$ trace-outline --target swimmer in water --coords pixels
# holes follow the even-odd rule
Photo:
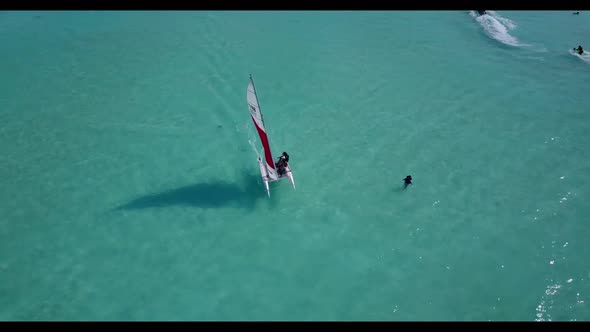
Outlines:
[[[408,186],[408,185],[412,184],[412,179],[411,175],[408,175],[407,177],[403,179],[404,183],[404,188],[405,190]]]

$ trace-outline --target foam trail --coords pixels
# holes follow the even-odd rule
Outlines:
[[[502,17],[495,12],[496,11],[488,10],[490,11],[486,11],[486,13],[497,19],[499,21],[510,30],[512,30],[516,28],[518,26],[512,20]]]
[[[470,15],[475,18],[476,21],[480,23],[487,35],[496,40],[504,44],[512,46],[528,46],[519,42],[516,37],[510,35],[509,30],[516,28],[516,24],[512,21],[508,19],[502,17],[493,11],[487,11],[487,13],[483,15],[479,16],[474,11],[470,11]]]
[[[583,54],[581,55],[574,51],[573,48],[571,49],[569,49],[569,53],[579,58],[585,62],[590,64],[590,53],[584,50]]]

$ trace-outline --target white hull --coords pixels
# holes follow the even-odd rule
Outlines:
[[[265,185],[268,197],[270,197],[270,188],[269,183],[271,182],[278,181],[282,179],[288,178],[294,190],[296,190],[296,188],[293,175],[291,170],[288,164],[285,168],[286,172],[278,177],[278,179],[274,180],[269,177],[268,172],[261,158],[259,158],[258,161],[262,179]]]

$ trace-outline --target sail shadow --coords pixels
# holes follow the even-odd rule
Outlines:
[[[251,175],[244,177],[242,183],[238,183],[223,181],[211,181],[193,184],[153,194],[150,194],[136,198],[127,203],[116,208],[115,210],[131,210],[155,208],[162,208],[174,206],[186,206],[198,208],[218,208],[234,206],[241,208],[253,209],[258,200],[266,198],[266,195],[257,176]]]

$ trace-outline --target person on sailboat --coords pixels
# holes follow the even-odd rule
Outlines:
[[[584,52],[584,51],[581,45],[579,45],[578,48],[574,48],[574,49],[578,54],[582,55]]]
[[[285,152],[283,152],[281,156],[279,158],[276,164],[278,168],[279,175],[280,175],[284,174],[285,170],[285,168],[288,164],[289,159],[289,155]]]
[[[407,177],[403,179],[404,183],[404,189],[407,188],[408,185],[412,184],[412,179],[411,175],[408,175]]]

